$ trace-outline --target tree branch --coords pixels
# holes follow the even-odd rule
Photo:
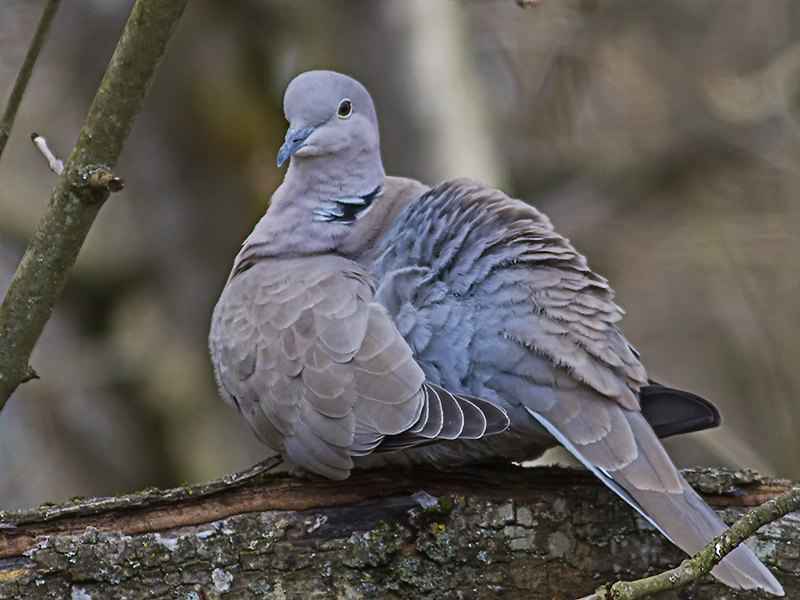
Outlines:
[[[690,558],[685,560],[677,567],[656,575],[629,582],[619,582],[602,586],[594,593],[579,600],[636,600],[657,593],[682,587],[708,573],[728,554],[762,527],[792,512],[800,509],[800,486],[791,489],[768,501],[739,518],[730,528],[707,544],[702,550]]]
[[[616,576],[658,570],[680,561],[681,553],[584,469],[502,467],[445,471],[431,469],[358,471],[345,481],[262,473],[271,461],[250,471],[209,483],[163,491],[152,489],[122,497],[80,500],[28,510],[0,512],[0,596],[51,599],[124,597],[136,600],[199,596],[196,584],[220,598],[341,597],[446,600],[457,598],[528,600],[575,597]],[[723,482],[706,501],[713,506],[750,505],[788,489],[788,482],[762,479],[741,473],[708,470],[685,474],[691,483]],[[800,567],[795,550],[800,541],[796,513],[758,535],[769,567],[776,568],[789,598],[800,595]],[[689,587],[691,596],[740,600],[772,597],[765,593],[729,589],[709,577]]]
[[[0,307],[0,409],[29,372],[29,357],[65,284],[72,266],[98,212],[110,193],[121,186],[121,181],[112,174],[117,161],[142,105],[156,69],[187,0],[137,0],[90,109],[76,145],[59,179],[49,206],[32,239]]]
[[[35,64],[57,10],[60,5],[60,0],[47,0],[38,24],[8,100],[6,108],[0,121],[0,157],[1,157],[10,135],[17,112],[31,76]]]

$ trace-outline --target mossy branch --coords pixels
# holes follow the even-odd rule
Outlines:
[[[800,486],[791,489],[768,501],[739,518],[730,528],[707,544],[703,549],[692,557],[685,560],[677,567],[656,575],[629,582],[618,582],[602,586],[594,593],[579,600],[635,600],[665,591],[679,588],[698,579],[709,572],[726,556],[760,528],[800,508]]]
[[[29,357],[62,291],[79,251],[98,212],[109,195],[122,182],[112,174],[120,154],[140,110],[156,69],[188,0],[137,0],[92,104],[78,140],[59,179],[48,207],[24,255],[0,308],[0,410],[10,395],[30,374]]]
[[[631,575],[677,563],[682,552],[635,516],[632,510],[585,470],[502,466],[444,471],[428,468],[358,471],[345,481],[262,472],[277,462],[275,458],[251,470],[213,482],[163,491],[152,489],[122,497],[71,500],[63,504],[20,511],[0,511],[0,598],[63,600],[79,597],[161,600],[199,596],[226,598],[376,598],[448,600],[452,598],[526,600],[546,600],[584,595],[621,569]],[[741,473],[705,470],[686,474],[689,482],[708,490],[707,503],[734,511],[761,503],[796,484]],[[770,568],[777,569],[788,598],[800,598],[800,567],[795,549],[800,541],[796,512],[769,532],[759,532],[760,543],[771,546],[765,557]],[[765,592],[734,590],[708,577],[686,589],[692,597],[737,600],[772,597]]]
[[[33,71],[37,59],[57,10],[60,5],[60,0],[47,0],[38,24],[8,100],[5,111],[0,119],[0,157],[3,152],[10,135],[16,115]]]

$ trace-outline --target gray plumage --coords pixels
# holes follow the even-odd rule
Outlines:
[[[366,217],[383,192],[385,180],[382,169],[374,170],[378,147],[377,125],[369,96],[359,85],[347,90],[352,103],[362,111],[335,116],[341,97],[324,113],[315,102],[299,118],[300,126],[289,131],[283,152],[304,152],[312,163],[317,143],[322,161],[338,168],[333,178],[293,161],[283,185],[274,194],[269,211],[246,240],[213,314],[209,343],[220,391],[237,407],[259,439],[308,470],[335,479],[346,478],[355,464],[372,453],[397,450],[439,440],[474,439],[503,431],[509,425],[506,413],[497,405],[461,394],[453,394],[426,380],[409,347],[382,306],[373,301],[374,283],[364,267],[339,253],[354,241],[350,229],[357,219],[376,232],[389,224]],[[372,164],[372,176],[337,181],[354,164]],[[302,88],[302,97],[314,97],[315,77]],[[332,145],[339,150],[333,156],[329,150]]]
[[[284,108],[291,126],[278,160],[292,159],[283,184],[274,194],[268,212],[245,243],[214,314],[210,339],[213,362],[223,394],[234,402],[261,440],[307,469],[330,477],[345,478],[353,466],[430,463],[446,467],[486,458],[528,459],[559,443],[676,544],[692,554],[726,527],[678,473],[640,409],[640,398],[648,400],[649,414],[664,435],[720,423],[714,406],[695,397],[650,384],[639,357],[616,326],[622,314],[606,281],[591,271],[584,259],[538,210],[472,180],[451,180],[432,189],[411,180],[385,176],[380,160],[377,121],[369,94],[358,82],[340,74],[319,71],[300,75],[287,89]],[[728,585],[783,593],[780,584],[744,545],[717,566],[712,573]],[[462,417],[450,431],[438,411],[460,404]],[[683,416],[669,417],[671,398]]]
[[[373,452],[404,448],[438,439],[477,438],[505,429],[509,421],[495,406],[475,398],[451,394],[426,380],[407,345],[382,306],[372,301],[371,279],[363,268],[344,257],[328,254],[314,257],[264,258],[231,278],[215,310],[210,343],[221,388],[241,412],[258,437],[306,469],[336,479],[346,478],[358,458]]]

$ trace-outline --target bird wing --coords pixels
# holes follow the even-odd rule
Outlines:
[[[371,280],[362,267],[340,256],[325,255],[313,257],[260,260],[230,279],[215,310],[210,338],[211,352],[220,387],[240,411],[261,440],[307,470],[337,479],[346,478],[353,465],[352,457],[384,449],[389,450],[439,439],[489,434],[508,424],[502,409],[454,395],[428,384],[409,347],[380,304],[372,302]]]
[[[462,179],[441,183],[408,207],[381,240],[371,273],[379,283],[375,298],[387,307],[429,380],[457,392],[494,400],[517,416],[520,408],[532,418],[512,418],[512,429],[547,432],[604,482],[681,548],[693,553],[725,527],[716,515],[683,480],[640,411],[638,390],[647,384],[647,376],[637,354],[615,324],[623,316],[605,279],[590,271],[583,256],[553,229],[548,219],[534,208],[474,181]],[[777,592],[781,586],[749,550],[744,549],[721,564],[715,572],[724,581],[744,588],[762,585]],[[508,456],[515,456],[515,447],[507,447]],[[517,438],[508,436],[509,444],[517,444]]]
[[[548,219],[532,207],[508,198],[501,192],[469,180],[454,180],[434,188],[401,214],[390,231],[381,239],[382,253],[371,269],[379,284],[376,299],[385,305],[414,350],[425,361],[449,390],[451,381],[468,380],[471,372],[487,358],[492,370],[522,375],[535,384],[551,387],[553,365],[566,369],[574,379],[628,409],[638,409],[637,389],[648,381],[637,355],[615,324],[623,316],[606,281],[589,269],[584,258],[561,236],[554,232]],[[465,352],[445,352],[454,345]]]

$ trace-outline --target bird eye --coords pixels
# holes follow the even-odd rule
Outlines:
[[[339,118],[346,119],[351,115],[352,111],[352,102],[348,99],[343,99],[340,103],[337,110],[337,115]]]

